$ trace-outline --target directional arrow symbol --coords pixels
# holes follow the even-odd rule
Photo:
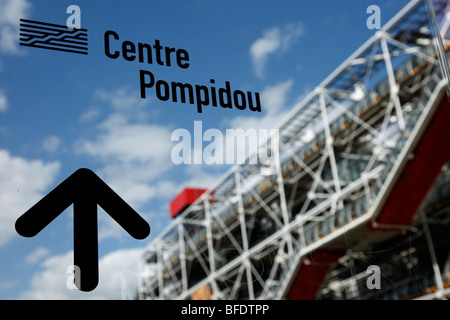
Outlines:
[[[90,291],[96,288],[99,279],[98,260],[97,204],[101,206],[113,219],[133,237],[137,239],[144,239],[150,234],[150,225],[93,172],[89,169],[81,168],[76,171],[16,220],[15,228],[17,232],[24,237],[32,237],[36,235],[73,203],[74,229],[74,265],[79,267],[80,273],[75,273],[75,284],[81,291]]]

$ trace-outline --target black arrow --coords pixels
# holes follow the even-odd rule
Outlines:
[[[113,219],[133,237],[137,239],[144,239],[150,234],[150,227],[146,221],[123,200],[91,170],[82,168],[76,171],[16,220],[15,228],[17,232],[24,237],[32,237],[36,235],[69,206],[73,203],[74,222],[74,265],[79,267],[80,273],[75,273],[75,284],[81,291],[90,291],[96,288],[99,279],[98,270],[97,204],[101,206]]]

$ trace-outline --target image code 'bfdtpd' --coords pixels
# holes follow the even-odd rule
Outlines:
[[[81,54],[88,54],[88,46],[87,29],[82,28],[80,29],[70,29],[66,26],[24,19],[21,19],[20,28],[20,45],[53,50],[69,52]]]

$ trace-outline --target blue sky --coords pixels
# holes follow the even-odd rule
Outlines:
[[[192,130],[196,120],[203,121],[203,128],[272,128],[310,91],[375,32],[366,28],[367,6],[377,4],[381,9],[381,24],[387,22],[407,1],[346,0],[342,1],[205,1],[62,1],[0,0],[0,299],[120,299],[120,275],[146,245],[169,224],[169,202],[184,186],[209,187],[228,169],[228,165],[173,165],[170,156],[172,147],[171,134],[177,127]],[[92,169],[148,221],[152,229],[151,236],[141,241],[133,239],[103,212],[99,209],[99,238],[100,282],[98,288],[88,294],[66,288],[67,267],[72,264],[72,207],[68,209],[34,238],[23,238],[16,233],[14,227],[15,220],[54,187],[81,166]],[[262,112],[206,107],[201,115],[192,104],[159,101],[149,89],[147,100],[139,97],[139,69],[151,71],[157,79],[205,85],[213,78],[218,88],[229,81],[233,89],[260,93]],[[19,18],[65,25],[68,15],[65,8],[76,3],[81,9],[81,27],[88,29],[89,55],[83,55],[19,46]],[[114,30],[120,37],[115,46],[123,40],[153,44],[157,38],[163,46],[186,50],[189,54],[189,69],[180,69],[174,63],[171,67],[105,57],[103,37],[107,30]]]

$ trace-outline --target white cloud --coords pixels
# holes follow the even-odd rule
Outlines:
[[[132,109],[141,108],[149,103],[147,99],[141,99],[139,94],[135,91],[128,88],[122,87],[110,92],[105,90],[99,89],[95,92],[96,97],[104,101],[109,102],[113,109],[120,110],[128,110]]]
[[[215,130],[208,133],[212,136],[207,136],[207,130],[203,130],[203,126],[197,129],[203,131],[203,136],[198,137],[194,136],[190,140],[206,139],[198,144],[194,142],[194,147],[191,151],[191,158],[196,159],[203,159],[203,163],[212,163],[215,168],[225,164],[234,164],[241,160],[243,156],[266,140],[271,133],[269,129],[273,129],[284,118],[288,111],[285,107],[288,99],[288,95],[293,84],[293,80],[288,80],[265,88],[261,93],[261,98],[263,107],[263,112],[255,116],[240,116],[230,119],[226,119],[220,124],[227,129],[220,130],[211,128],[208,130]],[[209,185],[214,182],[207,179],[210,182],[202,185]],[[240,138],[246,137],[245,141]],[[200,164],[201,162],[193,162]]]
[[[8,110],[9,107],[9,103],[6,95],[4,91],[2,90],[0,90],[0,112],[4,112]]]
[[[67,286],[68,280],[71,275],[67,271],[69,267],[73,265],[73,250],[63,254],[49,257],[41,263],[40,268],[33,276],[30,284],[30,288],[21,294],[19,298],[24,299],[38,300],[51,299],[59,300],[70,299],[121,299],[121,282],[123,273],[130,264],[138,258],[143,249],[139,248],[121,249],[108,253],[99,260],[99,283],[96,289],[90,292],[82,292],[75,288],[70,290]],[[131,295],[135,293],[131,291],[126,293]]]
[[[43,140],[42,147],[45,150],[51,153],[54,153],[61,145],[61,140],[59,137],[55,136],[49,136]]]
[[[187,187],[200,188],[207,188],[215,184],[221,176],[221,173],[216,173],[216,174],[205,171],[203,167],[194,165],[187,168],[186,173],[192,177],[180,184],[179,191]]]
[[[119,163],[128,164],[133,161],[139,163],[146,163],[150,161],[160,161],[168,151],[170,147],[170,132],[168,127],[157,125],[151,125],[145,122],[149,113],[142,107],[148,104],[148,100],[140,99],[138,93],[127,88],[119,88],[110,92],[103,90],[97,90],[94,95],[101,100],[106,102],[114,110],[98,126],[98,132],[96,138],[91,140],[78,141],[75,146],[77,153],[82,153],[99,158],[109,164],[114,163]],[[91,109],[82,115],[82,119],[89,120],[96,117],[99,111],[96,109]]]
[[[164,180],[162,181],[158,181],[156,188],[157,191],[155,195],[161,198],[170,198],[175,195],[179,186],[179,184],[172,181]]]
[[[267,129],[266,134],[270,134],[270,129],[276,128],[289,112],[291,108],[287,108],[288,95],[293,84],[293,80],[288,80],[271,86],[267,86],[261,93],[261,103],[264,111],[260,114],[261,115],[248,117],[242,116],[235,117],[224,121],[223,124],[229,128],[239,128],[245,130],[252,129],[257,130],[258,135],[257,142],[259,145],[263,142],[266,135],[261,135],[260,129]],[[237,146],[230,143],[226,145],[225,153],[228,154],[234,152],[238,154],[246,154],[257,146],[252,146],[249,148],[244,144],[237,144]],[[234,147],[235,150],[231,149],[229,146]],[[224,140],[229,138],[226,135]],[[244,149],[238,149],[239,146]]]
[[[93,137],[78,140],[74,145],[75,153],[89,155],[103,165],[97,172],[102,179],[118,194],[138,212],[155,197],[161,197],[163,192],[158,184],[160,179],[166,171],[170,169],[173,164],[170,160],[171,144],[171,131],[169,126],[149,124],[147,120],[150,113],[147,108],[142,107],[149,102],[142,102],[137,92],[124,88],[109,91],[99,90],[95,91],[95,97],[107,103],[112,111],[102,122],[97,125],[97,130]],[[99,235],[99,239],[104,239],[109,237],[120,238],[123,234],[114,223],[108,222],[102,226]],[[160,185],[167,190],[167,184]]]
[[[95,91],[95,97],[107,103],[113,112],[108,115],[104,121],[99,124],[97,137],[94,140],[78,143],[79,151],[96,157],[109,158],[113,158],[122,162],[133,161],[145,162],[150,159],[154,159],[160,158],[161,152],[167,148],[167,141],[170,141],[170,134],[168,128],[160,125],[151,125],[146,123],[148,112],[143,107],[148,104],[148,100],[140,99],[138,92],[125,88],[120,88],[111,91],[99,90]],[[91,109],[82,115],[82,119],[86,119],[90,120],[98,115],[98,109]]]
[[[304,29],[301,23],[298,22],[294,24],[288,24],[283,27],[276,26],[263,32],[263,36],[253,42],[250,48],[250,55],[256,75],[259,77],[263,77],[266,66],[269,56],[278,51],[284,52],[288,50],[293,43],[302,35],[304,34]]]
[[[78,145],[79,149],[78,152],[105,159],[115,159],[123,162],[136,161],[141,162],[156,161],[160,161],[162,156],[168,152],[170,147],[170,137],[171,133],[167,127],[155,125],[137,124],[122,124],[124,125],[112,126],[105,132],[100,133],[94,141],[85,141]]]
[[[60,165],[58,162],[45,163],[40,160],[29,160],[19,157],[12,157],[8,151],[0,149],[0,246],[4,245],[10,241],[15,234],[15,220],[41,198],[46,190],[54,180],[59,171]]]
[[[47,249],[43,247],[38,247],[38,248],[34,250],[34,251],[27,255],[26,259],[25,257],[25,263],[33,265],[40,261],[46,257],[50,254],[50,251]]]
[[[113,238],[119,241],[126,232],[123,228],[118,225],[116,221],[111,218],[100,206],[98,209],[98,240],[99,242],[105,239],[109,238]]]
[[[269,115],[273,115],[277,113],[286,105],[287,95],[293,84],[293,80],[286,80],[288,81],[278,83],[273,86],[269,86],[264,89],[261,94],[261,98],[264,109]]]
[[[87,154],[100,160],[104,163],[99,173],[116,192],[134,207],[141,207],[157,194],[158,190],[154,185],[154,180],[168,170],[172,165],[170,161],[170,153],[171,149],[170,138],[171,132],[167,127],[142,124],[125,124],[115,127],[110,127],[98,134],[94,140],[79,142],[76,147],[78,153]]]
[[[100,112],[98,109],[94,108],[92,108],[83,113],[79,118],[81,122],[89,122],[96,119],[100,114]]]
[[[6,53],[19,53],[18,41],[19,37],[20,21],[21,18],[27,18],[31,5],[28,1],[24,0],[0,0],[0,51]]]
[[[251,45],[250,50],[251,57],[255,70],[256,74],[261,77],[265,68],[267,62],[268,56],[277,50],[280,46],[280,31],[278,27],[272,29],[265,32],[264,33],[263,37],[257,40]]]

